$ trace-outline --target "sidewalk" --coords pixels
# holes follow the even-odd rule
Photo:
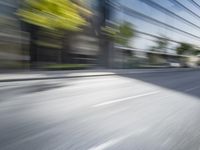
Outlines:
[[[26,71],[14,73],[1,73],[0,76],[0,82],[10,82],[19,81],[38,80],[56,79],[69,78],[88,77],[103,76],[119,75],[128,74],[148,73],[163,72],[182,71],[193,71],[198,70],[200,69],[190,68],[168,68],[166,69],[113,69],[85,70],[66,71]]]

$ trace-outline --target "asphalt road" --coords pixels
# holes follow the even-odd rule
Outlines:
[[[109,76],[82,78],[53,80],[14,82],[0,83],[0,150],[200,150],[200,71],[185,71],[183,72],[153,73],[136,74],[120,76],[115,75]]]

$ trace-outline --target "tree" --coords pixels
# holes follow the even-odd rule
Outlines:
[[[106,66],[112,67],[113,63],[113,57],[115,52],[113,50],[113,43],[116,43],[122,46],[128,47],[129,45],[129,40],[133,37],[135,36],[135,31],[132,24],[127,22],[123,22],[122,24],[112,24],[108,25],[103,28],[102,27],[103,39],[103,43],[101,47],[102,47],[103,55],[102,55]]]
[[[132,25],[130,23],[126,22],[125,22],[123,23],[119,26],[119,32],[116,37],[116,42],[122,45],[127,46],[128,46],[129,41],[133,36],[134,38],[135,32]]]
[[[200,49],[196,48],[196,50],[195,48],[193,54],[196,55],[200,55]]]
[[[180,45],[176,48],[177,54],[181,55],[188,54],[194,54],[195,50],[194,48],[191,44],[185,43],[180,43]]]
[[[70,0],[24,0],[22,4],[22,5],[18,11],[18,15],[22,21],[27,23],[29,27],[30,36],[31,40],[30,43],[30,47],[31,63],[37,61],[37,43],[39,37],[37,33],[41,30],[45,29],[47,31],[54,33],[55,36],[62,37],[60,41],[63,41],[63,47],[67,45],[65,40],[63,40],[67,34],[66,35],[66,31],[71,32],[80,31],[82,26],[86,25],[87,21],[81,16],[85,15],[89,15],[92,13],[86,9],[85,8]],[[60,56],[61,55],[62,55],[63,48],[61,52]],[[48,42],[51,44],[53,43]]]
[[[103,30],[108,37],[113,41],[119,44],[127,47],[130,39],[135,36],[135,32],[133,27],[134,26],[130,24],[132,23],[127,22],[123,22],[123,23],[117,26],[116,25],[112,27],[110,26],[106,26]]]
[[[156,46],[154,46],[150,49],[153,51],[164,52],[166,52],[166,51],[168,44],[168,38],[164,37],[160,37],[162,38],[157,38],[155,42],[156,42]]]
[[[26,22],[37,26],[55,30],[62,29],[71,30],[75,31],[80,30],[80,26],[85,25],[86,23],[85,19],[80,15],[79,10],[84,10],[82,7],[82,9],[77,5],[70,0],[25,0],[23,4],[22,8],[19,9],[18,14],[22,20]],[[87,12],[86,9],[85,12]]]

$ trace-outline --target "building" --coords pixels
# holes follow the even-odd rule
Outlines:
[[[20,22],[17,17],[16,14],[17,9],[20,3],[16,0],[0,0],[0,69],[14,69],[27,67],[27,63],[29,59],[28,53],[24,51],[23,52],[23,48],[28,46],[28,37],[27,33],[21,31],[21,27]]]

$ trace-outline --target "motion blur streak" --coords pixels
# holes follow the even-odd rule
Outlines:
[[[0,32],[0,70],[5,71],[37,69],[42,70],[60,70],[106,68],[129,68],[127,69],[138,68],[167,67],[198,67],[200,63],[199,55],[200,51],[199,47],[200,35],[199,31],[200,25],[198,14],[200,11],[197,7],[196,1],[189,1],[180,2],[176,0],[157,1],[151,0],[118,0],[114,1],[110,0],[14,0],[0,0],[0,10],[1,27]]]
[[[200,2],[196,0],[0,0],[0,150],[200,150],[200,47]]]
[[[135,149],[152,150],[159,149],[166,150],[170,149],[195,150],[199,148],[199,134],[200,130],[199,126],[200,122],[199,116],[200,112],[200,105],[199,101],[200,93],[197,87],[200,83],[199,77],[200,71],[195,71],[153,72],[149,71],[149,73],[141,73],[129,74],[121,76],[116,75],[95,77],[48,80],[9,82],[1,83],[0,122],[0,141],[1,149],[6,150],[39,150],[54,149],[61,150],[68,149],[73,150],[78,149],[82,150],[93,149],[111,149],[115,150],[128,149]],[[95,105],[108,102],[117,99],[121,99],[142,94],[147,95],[119,103],[110,104],[103,107],[90,107]],[[157,94],[146,94],[159,90]]]

